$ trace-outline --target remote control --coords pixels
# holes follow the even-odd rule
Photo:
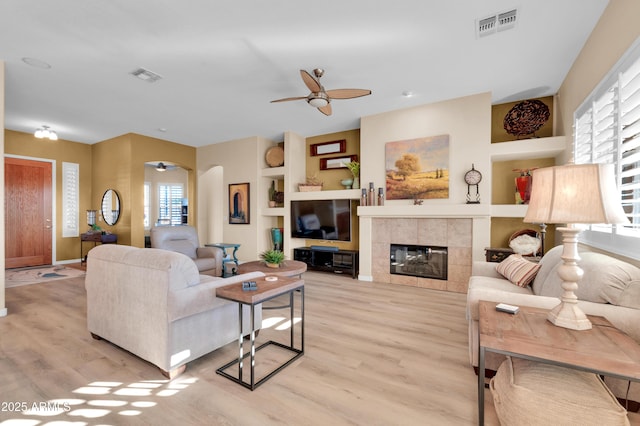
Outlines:
[[[511,313],[509,314],[514,314],[518,312],[519,308],[518,306],[511,305],[503,303],[498,303],[500,304],[496,305],[496,310],[502,312]]]

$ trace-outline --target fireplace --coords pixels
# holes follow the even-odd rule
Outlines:
[[[448,280],[448,252],[447,247],[435,246],[392,244],[390,246],[390,274],[395,275],[404,275],[443,280]]]

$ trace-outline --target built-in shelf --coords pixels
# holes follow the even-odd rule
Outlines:
[[[361,193],[361,189],[352,189],[348,190],[347,189],[343,190],[333,190],[321,191],[299,192],[292,192],[288,194],[291,200],[309,200],[332,199],[360,199]]]
[[[503,205],[497,205],[495,204],[491,206],[491,216],[494,217],[519,218],[523,218],[526,214],[528,206],[523,204],[517,205],[516,204],[510,205],[505,204]]]
[[[518,160],[548,157],[555,157],[566,151],[567,138],[564,136],[555,136],[553,137],[530,139],[507,142],[493,143],[490,146],[491,161],[501,161]]]
[[[264,216],[284,216],[285,211],[285,207],[275,207],[271,208],[265,208],[261,209],[260,214]]]
[[[285,175],[285,171],[284,166],[279,167],[267,168],[262,169],[262,176],[265,177],[269,177],[279,179],[283,179]]]

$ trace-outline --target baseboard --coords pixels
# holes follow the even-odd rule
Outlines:
[[[8,313],[7,308],[3,308],[1,309],[0,310],[0,317],[4,317],[7,316]]]

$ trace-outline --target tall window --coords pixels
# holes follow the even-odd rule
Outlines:
[[[62,224],[63,228],[62,233],[62,237],[77,237],[79,234],[79,164],[74,163],[62,162]]]
[[[183,191],[183,184],[159,184],[159,195],[158,199],[159,203],[159,221],[164,224],[179,225],[182,223],[181,218]]]
[[[635,258],[640,258],[638,247],[640,243],[640,38],[614,67],[596,89],[576,111],[574,121],[574,160],[576,164],[591,163],[610,163],[615,165],[618,186],[621,191],[621,203],[629,220],[630,225],[595,225],[583,234],[582,240],[591,245]]]
[[[143,221],[144,228],[150,228],[150,190],[151,186],[149,182],[145,182],[144,187],[143,199],[144,199],[143,205],[144,223]]]

